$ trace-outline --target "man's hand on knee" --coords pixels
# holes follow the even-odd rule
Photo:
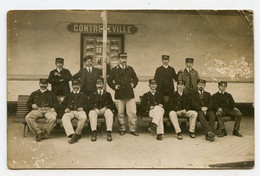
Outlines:
[[[68,109],[69,108],[65,109],[65,113],[69,113],[71,111]]]
[[[52,108],[51,107],[50,112],[55,112],[55,110],[56,109]]]
[[[79,111],[83,111],[83,109],[84,108],[80,107],[76,110]]]
[[[32,108],[36,110],[37,108],[38,110],[38,106],[36,104],[32,104]]]

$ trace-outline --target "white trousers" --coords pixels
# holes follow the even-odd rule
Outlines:
[[[110,109],[106,109],[106,110],[102,112],[103,111],[99,111],[99,113],[94,110],[92,110],[89,112],[89,116],[90,122],[91,130],[94,131],[97,129],[97,120],[98,116],[104,116],[106,120],[106,123],[107,131],[112,131],[113,119],[114,114],[113,113]]]
[[[195,132],[196,122],[198,113],[196,111],[190,110],[189,111],[188,110],[184,116],[183,114],[183,117],[189,118],[189,131],[191,132]],[[177,112],[173,111],[170,111],[169,116],[170,119],[175,129],[176,134],[177,133],[181,132],[180,126],[179,125]]]
[[[118,112],[118,118],[119,126],[119,131],[126,131],[125,118],[124,120],[125,110],[126,108],[126,113],[128,117],[128,123],[129,129],[132,133],[133,132],[137,130],[137,126],[136,124],[137,120],[136,111],[136,103],[134,98],[132,99],[120,100],[116,100],[116,105]]]
[[[155,109],[150,110],[149,113],[149,117],[152,117],[152,122],[156,124],[157,126],[157,134],[164,134],[164,128],[163,121],[164,109],[161,107],[157,105],[153,108]]]
[[[83,111],[70,111],[69,113],[65,113],[62,118],[62,123],[63,125],[67,136],[69,136],[73,134],[81,135],[82,130],[85,124],[85,122],[87,118],[86,113]],[[75,118],[79,121],[77,121],[77,126],[76,131],[74,131],[71,121],[71,120]]]

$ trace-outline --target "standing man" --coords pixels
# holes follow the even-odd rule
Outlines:
[[[72,76],[69,70],[64,68],[63,67],[64,63],[64,59],[62,58],[56,58],[55,65],[56,65],[56,69],[55,69],[50,72],[48,80],[51,85],[51,89],[55,94],[57,96],[64,96],[69,93],[70,93],[70,89],[69,82],[72,78]]]
[[[96,141],[97,139],[97,131],[96,133],[97,125],[97,118],[100,117],[104,116],[106,120],[107,136],[107,141],[112,141],[112,137],[111,135],[112,131],[113,119],[114,115],[113,113],[115,110],[115,106],[110,93],[106,91],[103,89],[104,83],[104,79],[102,78],[98,78],[96,84],[97,90],[93,93],[90,96],[89,103],[88,101],[90,111],[89,114],[90,124],[92,132],[92,136],[91,141]]]
[[[194,92],[191,99],[192,107],[193,109],[197,111],[198,115],[198,119],[199,119],[202,126],[205,129],[206,133],[205,139],[210,141],[214,141],[215,137],[214,131],[215,119],[215,115],[213,111],[213,103],[212,98],[210,93],[204,90],[206,86],[206,81],[201,79],[200,78],[197,82],[198,91]]]
[[[48,90],[47,88],[48,84],[48,80],[46,79],[40,79],[39,82],[40,89],[36,91],[32,92],[27,102],[27,106],[30,111],[26,116],[25,118],[28,125],[36,134],[36,141],[38,142],[44,139],[48,138],[49,135],[54,127],[57,114],[55,111],[58,105],[58,101],[54,93]],[[38,127],[37,120],[38,119],[43,117],[47,119],[47,121],[43,131]]]
[[[157,85],[156,81],[154,79],[150,79],[149,82],[150,91],[144,94],[142,97],[141,103],[142,113],[143,116],[147,116],[152,117],[151,129],[152,131],[157,133],[157,140],[162,140],[162,136],[164,133],[163,118],[164,112],[165,100],[163,95],[157,91],[156,92]]]
[[[169,102],[169,111],[170,109],[169,117],[175,129],[176,134],[178,139],[181,140],[183,139],[181,131],[178,120],[178,117],[184,117],[189,118],[189,122],[190,126],[189,131],[189,135],[191,138],[195,138],[195,128],[196,124],[197,116],[198,115],[196,111],[191,110],[190,99],[188,95],[186,94],[184,94],[185,85],[185,81],[180,80],[178,81],[177,82],[177,91],[174,93],[170,95]]]
[[[88,96],[90,96],[90,94],[96,91],[96,83],[97,79],[101,76],[101,70],[98,69],[93,67],[93,57],[91,56],[87,56],[83,58],[84,66],[84,68],[82,69],[72,77],[76,78],[80,78],[81,84],[81,91],[87,95]]]
[[[216,115],[218,119],[218,126],[221,130],[221,133],[217,136],[222,137],[227,135],[226,127],[225,129],[225,124],[223,118],[223,116],[228,115],[235,119],[235,122],[233,131],[233,135],[240,137],[242,137],[242,135],[238,132],[240,127],[240,123],[242,118],[242,114],[238,108],[236,108],[236,104],[231,94],[227,93],[226,90],[227,86],[227,82],[223,81],[220,81],[218,84],[219,91],[213,95],[214,104],[214,108],[216,112]]]
[[[137,128],[136,121],[137,121],[136,110],[136,103],[134,98],[135,98],[133,89],[137,86],[138,82],[138,79],[134,70],[132,67],[127,65],[127,53],[121,53],[123,54],[119,54],[119,64],[111,70],[111,72],[107,80],[108,85],[114,90],[115,90],[115,94],[116,104],[118,112],[118,119],[120,127],[119,126],[120,135],[124,135],[126,130],[126,126],[124,118],[125,110],[126,108],[126,112],[128,117],[128,122],[130,134],[133,134],[134,136],[138,136],[140,135],[136,132]]]
[[[73,89],[71,93],[67,95],[62,103],[62,108],[65,113],[62,118],[62,123],[64,127],[66,134],[69,138],[72,138],[67,142],[71,144],[77,142],[81,137],[81,133],[86,121],[87,117],[85,111],[84,113],[84,109],[86,109],[86,102],[87,98],[85,94],[80,91],[80,82],[78,79],[74,79],[73,81],[72,79],[72,87]],[[78,122],[77,123],[77,127],[75,131],[74,130],[71,121],[71,120],[75,118],[76,118]]]
[[[195,91],[197,91],[197,80],[200,79],[198,72],[194,69],[192,68],[194,63],[194,59],[192,58],[186,58],[186,69],[185,67],[184,71],[180,71],[179,75],[178,76],[178,80],[184,80],[186,82],[185,86],[184,93],[189,95],[190,96]]]
[[[157,88],[159,92],[160,92],[165,96],[169,96],[171,92],[172,94],[174,91],[174,89],[173,78],[176,82],[178,77],[177,75],[174,68],[170,66],[169,65],[169,60],[170,56],[166,55],[162,55],[162,61],[163,65],[157,68],[155,74],[154,78],[156,81],[158,86]]]

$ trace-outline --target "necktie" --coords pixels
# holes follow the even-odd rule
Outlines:
[[[204,104],[203,93],[204,92],[200,91],[200,97],[201,105],[204,106]]]
[[[91,69],[92,68],[88,67],[88,72],[91,73]]]

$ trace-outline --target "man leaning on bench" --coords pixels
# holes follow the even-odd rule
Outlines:
[[[68,142],[72,144],[78,141],[81,137],[81,133],[87,119],[89,117],[92,133],[91,141],[97,141],[97,119],[101,117],[105,118],[107,129],[107,141],[112,141],[112,128],[114,119],[114,115],[118,112],[117,119],[119,123],[119,134],[123,136],[126,132],[126,124],[124,119],[125,109],[128,119],[129,133],[135,136],[139,136],[137,128],[136,103],[134,97],[134,89],[138,83],[138,79],[133,68],[127,65],[127,53],[121,53],[119,56],[119,64],[113,69],[108,77],[108,84],[115,92],[115,106],[112,100],[110,93],[103,89],[104,81],[99,70],[93,67],[93,60],[92,56],[87,56],[83,59],[85,67],[72,77],[68,69],[63,68],[64,62],[64,58],[56,58],[55,63],[57,68],[50,72],[49,79],[40,78],[39,83],[40,89],[32,92],[27,102],[27,107],[30,112],[25,116],[26,122],[35,134],[37,142],[47,139],[55,125],[59,106],[62,113],[62,122],[67,136],[70,138]],[[216,135],[223,138],[227,133],[223,116],[227,115],[232,117],[235,121],[233,133],[234,136],[242,137],[239,131],[242,114],[237,108],[232,95],[226,92],[227,82],[221,80],[218,84],[219,91],[212,96],[209,92],[205,91],[206,85],[206,81],[200,78],[197,71],[193,69],[194,58],[185,58],[186,69],[180,71],[176,74],[174,68],[168,65],[170,56],[166,55],[162,55],[162,66],[157,68],[154,79],[149,79],[149,91],[142,96],[141,103],[142,116],[147,116],[152,119],[149,126],[149,131],[157,134],[156,140],[161,140],[164,133],[164,118],[167,117],[172,124],[179,140],[183,139],[183,135],[178,120],[180,118],[187,118],[189,122],[189,134],[190,138],[196,138],[196,123],[198,119],[205,132],[205,139],[209,141],[214,141]],[[39,127],[37,121],[40,118],[48,119],[42,131]],[[71,120],[77,118],[77,128],[74,130]],[[174,92],[173,79],[177,80],[177,90]],[[52,86],[52,91],[48,90],[48,81]],[[216,118],[218,122],[218,129],[214,128]],[[72,81],[72,90],[70,93],[69,81]]]

